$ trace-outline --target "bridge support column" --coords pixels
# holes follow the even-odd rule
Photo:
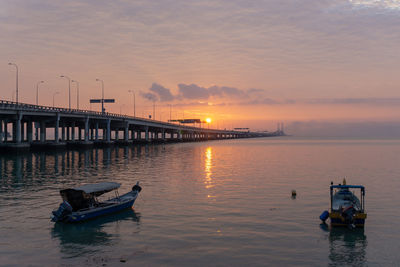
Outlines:
[[[64,123],[63,121],[61,128],[61,138],[64,143],[65,140],[65,128]]]
[[[166,136],[165,129],[162,129],[162,138],[164,142],[166,138]]]
[[[131,133],[131,139],[132,141],[135,140],[135,132],[132,128]]]
[[[89,119],[87,116],[85,120],[84,136],[84,141],[87,142],[89,141]]]
[[[147,126],[145,129],[145,140],[148,141],[149,141],[149,130]]]
[[[71,127],[71,141],[75,141],[75,122],[72,122]]]
[[[25,122],[21,122],[21,142],[24,142],[25,140]]]
[[[137,140],[141,140],[141,132],[142,131],[138,130],[136,136]]]
[[[109,142],[111,141],[111,119],[108,119],[107,122],[106,137],[106,141]]]
[[[66,126],[66,140],[69,141],[70,141],[70,127],[68,126]]]
[[[55,143],[59,143],[59,130],[60,116],[58,112],[57,114],[55,124],[54,133]]]
[[[28,121],[27,124],[27,140],[30,144],[33,140],[33,135],[32,137],[33,132],[33,128],[32,121]]]
[[[92,126],[90,129],[90,140],[93,141],[94,139],[94,129]]]
[[[129,138],[129,124],[127,121],[124,129],[124,141],[127,142],[128,142]]]
[[[0,143],[4,142],[3,141],[3,132],[4,134],[3,129],[3,120],[0,120]]]
[[[96,122],[95,127],[95,140],[98,141],[98,136],[99,124],[100,123]]]
[[[4,129],[3,127],[4,131],[3,129],[4,134],[4,138],[3,141],[6,142],[7,142],[8,136],[8,123],[6,119],[4,122]]]
[[[116,130],[115,131],[115,140],[119,140],[119,129],[118,129]]]
[[[17,143],[21,143],[21,123],[22,115],[23,114],[19,113],[17,115],[17,120],[15,122],[15,132],[13,132],[13,137],[14,135],[15,133],[15,142]]]
[[[41,121],[40,124],[40,142],[44,143],[46,140],[45,141],[46,137],[46,128],[45,121]]]
[[[35,140],[38,141],[39,141],[39,136],[40,138],[39,131],[39,127],[40,129],[39,124],[38,122],[33,123],[35,124]]]
[[[82,129],[78,124],[77,130],[78,128],[78,141],[81,141],[82,139]]]

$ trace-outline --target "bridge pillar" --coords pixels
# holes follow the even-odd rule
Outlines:
[[[124,130],[124,140],[126,143],[129,139],[129,124],[130,123],[126,122]]]
[[[119,140],[119,129],[116,129],[115,132],[115,140]]]
[[[13,137],[14,135],[15,133],[15,142],[17,143],[21,143],[21,123],[22,115],[23,114],[19,113],[17,115],[17,120],[15,122],[15,132],[13,132]]]
[[[100,123],[96,122],[95,127],[95,140],[98,141],[98,136],[99,124]]]
[[[182,135],[181,131],[178,131],[177,133],[177,137],[180,141],[182,139]]]
[[[4,134],[3,129],[3,120],[0,120],[0,143],[4,142],[3,141],[3,132]]]
[[[64,143],[65,140],[65,128],[64,124],[66,123],[62,122],[61,131],[61,138]]]
[[[35,128],[35,140],[38,141],[39,141],[39,136],[40,138],[39,131],[40,126],[38,122],[34,122]]]
[[[46,137],[46,127],[45,122],[44,120],[40,122],[40,142],[44,143],[46,140],[45,141]]]
[[[82,129],[78,124],[77,130],[78,128],[78,141],[81,141],[82,139]]]
[[[71,127],[71,141],[75,141],[75,122],[72,122]]]
[[[94,139],[94,128],[92,127],[90,127],[90,140],[93,141]]]
[[[149,141],[149,130],[147,125],[145,128],[145,140],[148,141]]]
[[[135,140],[135,132],[132,128],[131,131],[131,140]]]
[[[162,129],[162,138],[164,142],[166,138],[166,136],[165,129]]]
[[[4,129],[3,133],[4,131],[4,136],[3,141],[6,142],[7,142],[8,136],[8,122],[6,119],[4,122],[4,128],[2,129]]]
[[[137,140],[141,140],[141,132],[139,129],[137,132],[137,137],[136,135],[137,139]]]
[[[70,141],[70,127],[68,126],[66,126],[66,140],[69,141]]]
[[[24,142],[25,138],[25,122],[21,122],[21,142]]]
[[[60,115],[61,114],[57,113],[56,118],[54,132],[55,143],[59,143],[59,129],[60,119]]]
[[[85,120],[84,136],[84,141],[87,142],[89,141],[89,119],[87,116]]]
[[[111,119],[108,119],[107,122],[106,137],[106,141],[109,142],[111,141]]]
[[[28,121],[27,124],[27,140],[30,144],[33,140],[33,135],[32,137],[33,132],[33,128],[32,121]]]

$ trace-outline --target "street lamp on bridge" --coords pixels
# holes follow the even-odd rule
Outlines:
[[[102,85],[102,98],[101,105],[102,103],[101,108],[101,112],[104,113],[104,81],[100,79],[96,78],[96,81],[100,81]]]
[[[134,117],[136,117],[136,114],[135,109],[136,111],[135,104],[135,92],[133,90],[129,90],[127,91],[133,94],[134,108]]]
[[[68,93],[69,91],[69,109],[71,109],[71,79],[67,76],[63,75],[59,76],[62,78],[66,78],[68,81],[69,89]]]
[[[79,109],[79,82],[75,80],[71,80],[72,83],[76,83],[77,93],[77,109]]]
[[[8,65],[11,65],[15,66],[16,70],[16,102],[18,106],[18,75],[19,71],[18,66],[14,63],[10,63],[12,62],[8,63]]]
[[[39,81],[38,83],[37,81],[36,88],[36,105],[38,105],[38,100],[39,96],[38,98],[39,85],[40,83],[44,83],[44,81]]]
[[[53,92],[53,107],[55,107],[55,95],[59,94],[59,92],[55,92],[54,94]]]

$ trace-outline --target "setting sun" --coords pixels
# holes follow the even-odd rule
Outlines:
[[[206,120],[206,123],[211,123],[212,119],[211,121],[211,118],[206,118],[205,122]]]

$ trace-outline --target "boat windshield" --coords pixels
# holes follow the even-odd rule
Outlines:
[[[358,198],[355,195],[355,194],[347,189],[341,189],[334,194],[332,202],[332,209],[335,210],[339,210],[346,207],[353,206],[356,210],[360,210],[361,208],[360,202]]]

